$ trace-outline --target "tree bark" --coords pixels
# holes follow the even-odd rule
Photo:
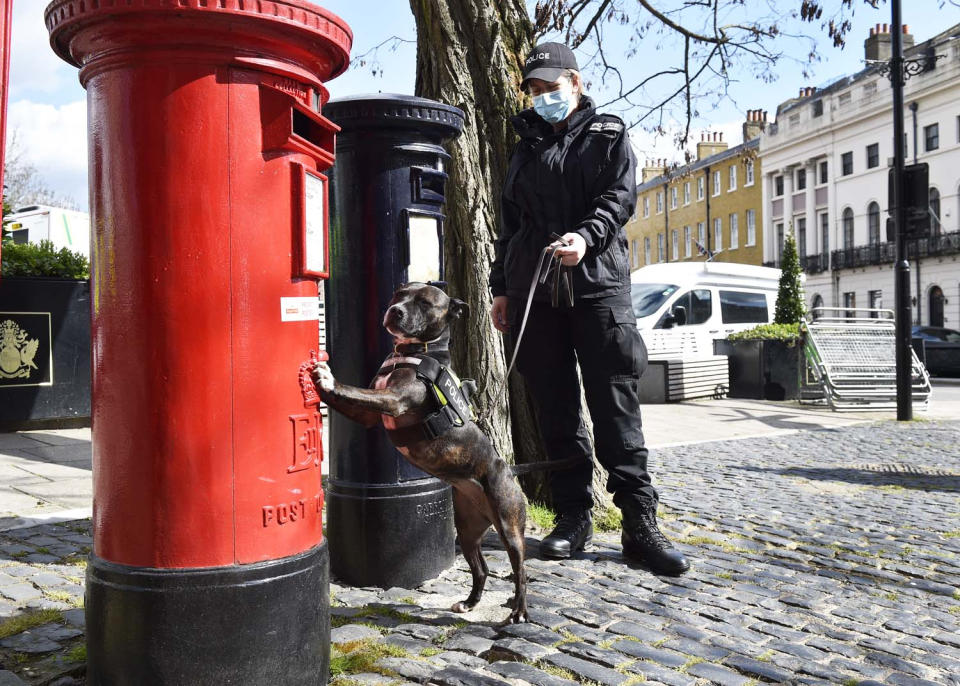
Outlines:
[[[446,197],[447,220],[444,257],[450,294],[471,304],[470,314],[457,331],[452,351],[454,366],[477,381],[480,413],[493,405],[482,427],[507,462],[528,462],[546,460],[532,404],[519,375],[512,373],[507,394],[498,393],[506,370],[509,346],[492,327],[489,312],[492,302],[487,283],[500,219],[500,196],[515,138],[509,118],[525,106],[519,89],[523,59],[532,47],[533,29],[523,0],[409,0],[417,24],[417,69],[416,94],[459,107],[466,114],[463,134],[449,144],[451,159]],[[524,488],[531,499],[549,501],[545,476],[541,473],[524,478]],[[608,504],[604,474],[595,470],[594,484],[598,504]]]

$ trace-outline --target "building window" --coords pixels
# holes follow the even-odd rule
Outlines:
[[[692,255],[692,235],[690,226],[684,226],[684,239],[685,257],[689,259]]]
[[[822,99],[818,99],[812,103],[812,117],[818,117],[822,116],[823,112],[823,103]]]
[[[748,160],[745,164],[745,186],[752,186],[754,183],[754,160]]]
[[[852,209],[848,207],[843,211],[842,216],[843,249],[850,249],[854,247],[854,214]]]
[[[868,243],[872,246],[879,245],[880,241],[880,209],[878,203],[872,201],[868,206],[867,212],[868,224]]]
[[[721,218],[718,217],[714,219],[714,252],[718,252],[722,250],[723,244],[722,222]]]
[[[938,236],[941,232],[941,225],[940,218],[941,209],[940,194],[937,188],[931,187],[929,190],[929,211],[931,215],[932,233]]]
[[[796,190],[800,191],[806,189],[806,170],[802,168],[797,170],[796,177]]]
[[[777,197],[784,195],[784,180],[782,175],[779,175],[774,178],[774,196]]]
[[[784,226],[782,222],[775,225],[777,245],[776,261],[777,265],[781,264],[784,242]]]
[[[713,183],[713,195],[716,196],[720,194],[721,190],[721,170],[715,170],[713,176],[714,176]]]
[[[657,237],[658,249],[658,262],[665,262],[665,257],[664,253],[665,249],[664,244],[664,235],[659,233],[658,233]]]
[[[729,215],[729,248],[732,250],[738,248],[739,241],[738,230],[738,215],[734,213]]]
[[[650,209],[649,196],[644,196],[643,201],[643,214],[644,218],[649,217]]]
[[[838,100],[838,106],[842,107],[850,103],[852,99],[852,95],[850,92],[846,92],[839,95]]]
[[[849,175],[853,173],[853,152],[844,152],[841,157],[841,167],[843,176]]]
[[[671,209],[676,209],[678,206],[678,190],[676,186],[671,188]]]
[[[826,160],[824,160],[819,163],[818,168],[818,182],[822,185],[828,183],[828,164]]]
[[[656,200],[656,210],[657,214],[663,213],[664,196],[662,191],[657,193]]]
[[[794,114],[790,115],[788,122],[790,127],[796,127],[800,122],[800,116],[799,112]]]
[[[644,237],[644,263],[648,265],[651,263],[651,242],[649,237]]]
[[[853,311],[856,306],[856,301],[855,292],[844,292],[843,295],[844,308],[846,309],[845,316],[848,318],[854,318],[856,313]]]
[[[672,260],[679,260],[679,233],[677,229],[671,230],[671,234]]]
[[[705,193],[705,177],[701,176],[702,177],[698,177],[697,184],[697,196],[698,200],[703,200]]]
[[[939,148],[939,124],[933,124],[928,126],[924,127],[924,138],[925,152],[929,152]]]
[[[636,268],[640,266],[639,263],[639,239],[631,239],[631,262],[632,268]]]
[[[806,217],[796,218],[796,240],[798,253],[801,258],[807,255],[806,247],[807,243],[806,230]]]
[[[746,212],[746,221],[747,229],[746,246],[754,246],[756,243],[756,214],[754,209],[748,209]]]
[[[957,143],[960,143],[960,116],[957,116],[956,120],[957,126],[956,128],[957,132]]]
[[[829,236],[829,214],[825,212],[820,214],[821,238],[821,254],[825,255],[829,253],[829,247],[830,243]]]
[[[698,222],[698,229],[697,233],[699,246],[705,250],[707,245],[706,226],[704,222]]]
[[[867,168],[870,169],[879,166],[879,148],[877,143],[875,143],[867,146],[866,151]]]
[[[689,205],[691,200],[690,187],[689,181],[684,183],[684,205]]]
[[[879,310],[883,309],[882,290],[870,290],[868,293],[869,306],[871,310]],[[877,311],[870,311],[870,318],[879,318],[881,313]]]
[[[863,86],[863,94],[865,98],[869,98],[876,94],[877,90],[877,81],[872,82],[868,83]]]
[[[728,192],[736,190],[737,186],[737,168],[736,164],[729,167],[729,177]]]

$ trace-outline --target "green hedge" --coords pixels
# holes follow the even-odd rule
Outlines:
[[[791,324],[763,324],[753,328],[731,334],[726,338],[729,340],[749,340],[762,339],[771,340],[794,341],[799,340],[799,323]]]
[[[83,255],[65,248],[56,251],[50,240],[44,240],[37,244],[17,244],[7,241],[2,244],[2,269],[0,273],[4,277],[48,277],[80,280],[89,278],[89,260]]]

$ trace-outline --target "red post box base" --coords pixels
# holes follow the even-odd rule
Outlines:
[[[245,686],[323,684],[328,680],[330,627],[329,604],[329,556],[326,542],[304,553],[270,562],[226,567],[187,569],[140,568],[114,564],[92,556],[87,569],[86,612],[87,648],[87,685],[135,684],[139,686],[196,684]]]

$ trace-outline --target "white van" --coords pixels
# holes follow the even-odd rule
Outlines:
[[[650,359],[694,359],[713,356],[713,340],[726,337],[730,333],[773,321],[780,275],[779,269],[732,263],[695,262],[657,264],[644,267],[631,274],[633,307],[639,329],[646,345]]]

